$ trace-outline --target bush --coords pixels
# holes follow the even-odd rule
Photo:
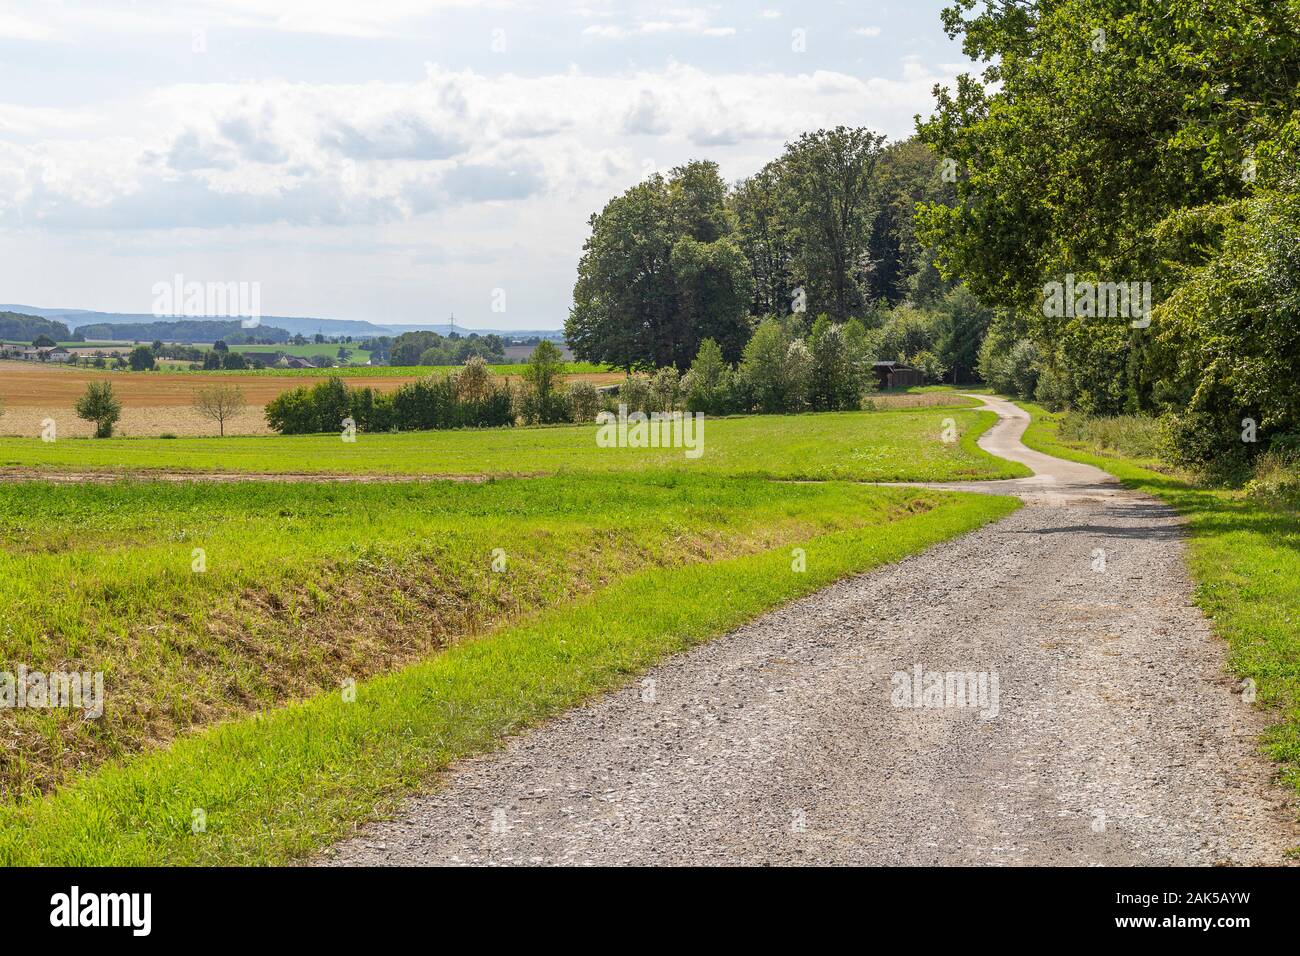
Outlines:
[[[910,365],[923,373],[928,383],[941,383],[947,371],[937,355],[928,350],[922,350],[906,358],[904,364]]]
[[[629,412],[637,411],[646,412],[652,410],[653,396],[650,377],[643,375],[630,373],[620,385],[617,397],[611,397],[608,402],[609,410],[614,411],[621,404],[626,406]]]
[[[281,394],[265,406],[269,427],[284,434],[326,433],[341,431],[343,419],[352,418],[358,431],[425,430],[468,427],[496,427],[510,425],[514,420],[511,392],[505,385],[492,384],[489,390],[474,399],[463,399],[459,393],[457,376],[442,374],[405,384],[389,395],[368,388],[349,389],[340,377],[334,376],[312,387],[299,387]]]
[[[514,409],[520,419],[529,424],[547,424],[565,421],[569,415],[566,396],[557,390],[561,383],[564,361],[558,348],[550,340],[542,340],[530,356],[523,372],[524,388],[515,400]]]
[[[1067,376],[1053,368],[1049,366],[1041,370],[1035,392],[1034,400],[1039,404],[1053,411],[1059,411],[1068,406],[1072,392]]]
[[[651,407],[647,410],[669,412],[677,409],[681,400],[681,382],[679,373],[674,366],[666,366],[657,370],[650,383],[651,399]]]
[[[1018,339],[1008,348],[1002,350],[991,336],[980,349],[979,366],[981,377],[994,391],[1028,400],[1035,396],[1039,373],[1039,358],[1036,346],[1027,338]]]
[[[1300,508],[1300,458],[1290,452],[1271,450],[1259,456],[1254,465],[1253,476],[1244,488],[1249,495],[1293,509]]]
[[[682,381],[686,410],[711,415],[722,415],[735,411],[734,372],[724,359],[720,347],[713,339],[705,339],[701,344],[691,368]]]
[[[1190,409],[1180,413],[1168,413],[1160,419],[1161,447],[1173,463],[1201,472],[1213,478],[1234,481],[1243,480],[1249,472],[1252,460],[1259,451],[1259,446],[1242,440],[1241,418],[1245,416]]]
[[[480,403],[488,399],[493,389],[493,376],[485,359],[480,356],[473,356],[466,363],[464,367],[456,376],[456,384],[457,396],[460,400],[473,403]]]
[[[800,341],[791,341],[781,324],[775,318],[763,321],[746,345],[736,374],[737,388],[744,409],[766,413],[801,412],[807,403],[811,387],[812,359],[807,347]]]
[[[844,326],[832,324],[828,317],[820,316],[814,324],[809,339],[812,364],[810,397],[813,407],[820,410],[837,410],[854,408],[860,400],[865,384],[861,366],[855,363],[846,339]]]
[[[594,384],[584,379],[570,384],[566,396],[570,421],[577,423],[594,421],[600,409],[600,394]]]

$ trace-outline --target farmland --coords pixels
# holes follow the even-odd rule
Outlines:
[[[320,370],[196,371],[163,371],[149,372],[105,371],[29,362],[0,360],[0,435],[39,436],[44,418],[55,419],[61,437],[89,436],[94,429],[75,417],[71,409],[89,381],[110,380],[124,408],[118,432],[124,436],[213,435],[214,427],[191,408],[194,393],[218,381],[240,386],[249,409],[228,424],[227,434],[264,435],[269,433],[262,410],[266,403],[284,391],[302,385],[312,385],[333,374],[348,378],[351,384],[387,392],[432,373],[448,370],[429,367],[387,367]],[[622,374],[578,372],[581,376],[600,383],[620,380]],[[522,366],[493,366],[495,374],[517,375]]]

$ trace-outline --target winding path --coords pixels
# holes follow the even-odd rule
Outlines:
[[[1028,416],[1008,401],[985,399],[1001,419],[979,442],[987,451],[1031,466],[1033,478],[943,485],[959,490],[1019,494],[1028,506],[999,522],[894,565],[841,582],[650,670],[646,679],[508,742],[503,750],[461,763],[432,794],[409,801],[395,820],[368,826],[321,857],[322,864],[1234,864],[1284,863],[1283,851],[1300,843],[1295,810],[1256,748],[1264,717],[1245,704],[1223,667],[1223,647],[1191,600],[1180,524],[1164,505],[1121,488],[1100,470],[1034,452],[1020,443]],[[986,693],[971,706],[896,706],[919,666],[923,689],[931,672],[984,673]]]

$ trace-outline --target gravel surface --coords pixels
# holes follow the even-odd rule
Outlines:
[[[1028,419],[1011,403],[987,400],[1003,417],[980,444],[1035,469],[1035,478],[962,484],[961,489],[1020,494],[1029,505],[1007,519],[876,572],[848,579],[651,670],[644,680],[508,742],[503,750],[461,763],[428,795],[410,801],[394,821],[369,825],[317,861],[324,864],[1277,864],[1300,839],[1294,805],[1256,749],[1264,717],[1247,705],[1223,667],[1224,648],[1191,600],[1180,526],[1168,508],[1121,488],[1101,471],[1032,452],[1018,442]],[[922,707],[905,706],[919,665],[923,690],[933,673],[983,673],[986,693],[973,700],[921,698]]]

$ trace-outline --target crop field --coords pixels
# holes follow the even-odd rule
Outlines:
[[[73,407],[89,381],[109,380],[124,408],[117,430],[121,436],[215,435],[215,425],[192,410],[194,392],[212,385],[215,380],[240,386],[249,409],[227,424],[227,435],[269,435],[262,408],[272,399],[290,388],[314,384],[331,375],[343,375],[353,386],[368,386],[383,392],[391,392],[403,384],[446,369],[427,367],[199,372],[179,371],[132,372],[96,370],[32,362],[0,360],[0,435],[37,437],[41,434],[43,419],[53,418],[60,436],[81,437],[92,435],[94,427],[74,416]],[[573,373],[601,384],[622,379],[622,373],[579,373]],[[502,375],[514,375],[522,366],[496,366],[493,370]]]
[[[244,344],[229,345],[230,350],[236,352],[278,352],[297,357],[308,358],[315,356],[323,356],[335,360],[340,347],[345,348],[350,354],[347,361],[354,363],[366,363],[370,358],[370,352],[355,345],[346,343],[315,343],[300,345],[285,343],[270,345]]]
[[[433,373],[454,371],[462,367],[449,365],[427,366],[347,366],[327,370],[313,369],[269,368],[239,371],[190,369],[187,374],[206,377],[239,376],[278,378],[314,378],[327,373],[349,378],[418,378]],[[564,374],[571,376],[592,377],[601,382],[621,381],[626,373],[588,362],[568,362],[563,365]],[[489,369],[493,374],[510,377],[521,375],[526,366],[523,362],[489,365]],[[272,350],[271,346],[259,347],[247,346],[242,351]]]
[[[817,587],[994,520],[1017,506],[1007,499],[802,478],[876,480],[1008,476],[1018,471],[973,446],[993,416],[960,408],[709,420],[702,457],[688,461],[680,450],[597,448],[592,426],[362,436],[352,445],[331,436],[207,439],[3,440],[0,456],[34,474],[52,468],[338,470],[369,477],[350,482],[0,481],[0,662],[7,669],[102,672],[105,708],[96,720],[67,709],[0,710],[0,862],[267,862],[297,859],[426,781],[449,762],[622,681],[651,662]],[[378,480],[384,473],[550,474],[465,482]],[[197,842],[180,807],[208,809],[209,833]],[[950,416],[964,432],[957,443],[940,441],[942,421]],[[806,569],[792,565],[793,548],[805,549]],[[302,720],[330,724],[304,734]]]

